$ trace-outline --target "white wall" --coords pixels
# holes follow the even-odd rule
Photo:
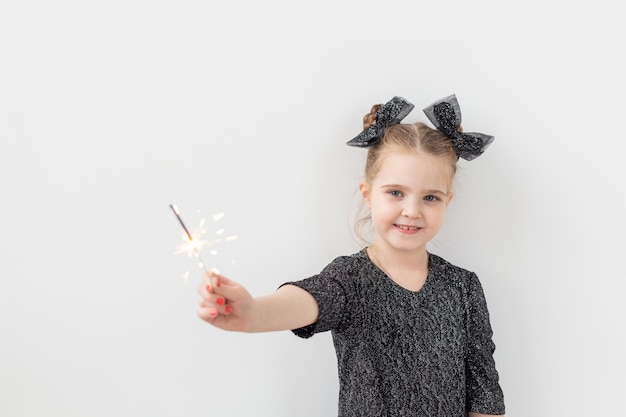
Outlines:
[[[336,416],[337,378],[330,334],[303,341],[288,333],[250,335],[219,332],[197,319],[195,287],[202,273],[188,257],[171,255],[182,234],[167,204],[176,202],[190,226],[220,210],[226,214],[220,225],[209,222],[208,229],[221,227],[240,237],[209,262],[259,295],[272,291],[282,282],[314,274],[333,258],[359,249],[351,237],[350,217],[356,206],[356,191],[365,153],[343,144],[359,132],[361,118],[371,105],[401,94],[417,105],[406,121],[426,120],[419,109],[444,96],[456,92],[463,110],[465,129],[494,134],[497,140],[483,157],[463,165],[457,181],[457,196],[432,250],[480,275],[488,300],[497,347],[496,358],[510,416],[613,415],[621,412],[624,384],[624,246],[626,205],[623,191],[625,32],[617,2],[539,1],[522,2],[474,1],[332,1],[303,2],[273,1],[2,1],[0,5],[0,411],[1,416]],[[179,278],[188,269],[193,273],[187,285]]]

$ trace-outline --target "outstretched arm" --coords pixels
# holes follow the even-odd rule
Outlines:
[[[306,326],[315,322],[318,316],[318,306],[313,296],[301,288],[291,285],[284,285],[272,294],[260,297],[252,297],[243,286],[216,273],[210,272],[204,276],[202,283],[197,287],[200,298],[198,313],[200,318],[217,327],[226,330],[246,332],[264,332],[295,329]]]

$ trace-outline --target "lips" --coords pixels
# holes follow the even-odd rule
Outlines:
[[[399,230],[400,232],[409,234],[418,232],[422,228],[415,226],[398,224],[394,224],[395,228]]]

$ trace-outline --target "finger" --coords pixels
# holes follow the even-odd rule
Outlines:
[[[227,301],[232,300],[239,300],[245,293],[243,287],[236,282],[229,279],[219,274],[216,273],[211,275],[211,285],[210,293],[223,296]]]
[[[199,289],[200,296],[198,302],[199,307],[202,309],[212,309],[216,310],[220,314],[230,314],[232,311],[232,305],[229,305],[229,301],[224,295],[213,292],[206,289],[206,286],[200,286]],[[203,317],[211,317],[211,314],[207,311]]]
[[[226,300],[223,296],[215,295],[209,295],[207,298],[201,297],[198,301],[199,306],[203,308],[207,308],[211,307],[223,310],[226,305]]]
[[[209,280],[209,284],[213,285],[215,288],[219,288],[223,285],[231,285],[236,284],[235,282],[222,275],[218,272],[214,271],[210,271],[207,275]]]
[[[234,311],[231,305],[216,306],[210,303],[204,302],[201,301],[198,309],[197,314],[201,319],[213,324],[215,320],[219,318],[220,315],[224,316],[228,316]]]
[[[208,293],[212,292],[213,287],[212,280],[212,276],[211,272],[205,272],[202,276],[201,281],[198,285],[197,289],[198,293],[202,293],[201,294],[205,291],[210,292]]]
[[[228,315],[230,315],[233,311],[233,310],[232,306],[228,305],[225,305],[223,309],[223,314]]]
[[[211,295],[210,297],[206,298],[201,298],[198,303],[202,306],[220,308],[224,307],[226,304],[226,300],[223,296],[219,295]]]
[[[198,292],[202,294],[206,292],[213,293],[217,291],[223,284],[230,285],[235,284],[235,282],[230,280],[222,275],[215,271],[208,271],[203,274],[202,282],[198,285]]]
[[[213,286],[207,281],[202,280],[204,281],[200,283],[197,288],[197,293],[203,298],[207,299],[214,293],[213,288]]]
[[[214,307],[200,307],[197,312],[197,314],[201,319],[211,323],[219,314],[218,310]]]

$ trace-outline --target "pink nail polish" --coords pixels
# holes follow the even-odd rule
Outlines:
[[[216,301],[217,304],[219,305],[223,305],[225,301],[226,300],[222,297],[218,297]]]
[[[230,314],[232,311],[232,307],[228,305],[225,308],[225,312],[226,314]]]
[[[210,293],[212,292],[212,288],[211,285],[206,285],[206,291]]]
[[[212,308],[210,309],[209,310],[209,316],[213,318],[217,316],[218,314],[218,313],[217,309],[213,308]]]

